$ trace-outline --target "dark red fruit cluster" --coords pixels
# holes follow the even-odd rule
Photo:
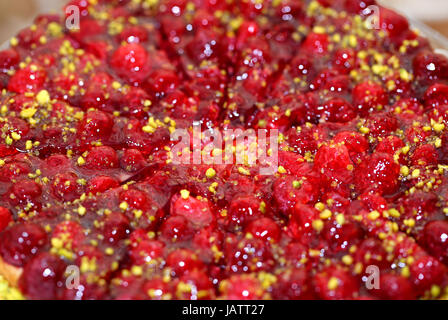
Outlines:
[[[0,257],[4,264],[23,270],[17,285],[26,299],[439,299],[448,298],[448,58],[433,51],[428,41],[410,28],[406,19],[391,10],[380,8],[379,30],[370,30],[366,24],[374,0],[205,1],[201,0],[107,1],[76,0],[69,3],[81,8],[80,30],[67,30],[64,18],[45,14],[11,40],[11,47],[0,52]],[[172,164],[175,143],[169,134],[180,128],[191,132],[194,123],[223,132],[232,129],[278,130],[278,169],[273,175],[261,175],[260,164]],[[226,150],[206,144],[184,146],[187,159],[199,148],[203,154],[223,154]],[[80,287],[66,288],[67,266],[80,267]],[[368,271],[373,266],[380,270],[379,289],[368,289]],[[249,144],[231,149],[236,154],[241,147],[252,148]]]

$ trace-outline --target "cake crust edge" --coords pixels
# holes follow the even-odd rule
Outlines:
[[[9,264],[5,262],[1,256],[0,257],[0,275],[4,277],[12,287],[17,288],[18,288],[18,283],[19,279],[23,272],[23,269]]]

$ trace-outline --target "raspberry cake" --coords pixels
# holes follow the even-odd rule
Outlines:
[[[0,52],[0,130],[0,299],[443,299],[448,297],[448,58],[433,51],[427,39],[410,29],[407,19],[390,10],[381,7],[377,28],[367,27],[375,0],[229,0],[80,0],[71,2],[80,9],[80,28],[66,28],[66,17],[43,15],[12,39],[10,48]],[[192,130],[193,123],[222,132],[233,129],[279,130],[278,173],[261,176],[258,164],[172,164],[171,154],[176,142],[169,137],[176,129]],[[79,286],[67,286],[71,276],[68,266],[79,268]],[[379,271],[371,287],[371,269]]]

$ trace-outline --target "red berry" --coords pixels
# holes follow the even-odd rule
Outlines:
[[[380,19],[379,23],[381,29],[388,31],[391,37],[397,37],[403,35],[405,31],[409,30],[409,24],[406,18],[393,11],[383,7],[380,7]]]
[[[399,137],[395,136],[386,136],[388,137],[382,139],[378,144],[375,150],[378,153],[387,153],[391,155],[393,155],[404,146],[404,142]]]
[[[8,90],[18,93],[33,92],[38,92],[43,86],[46,80],[47,75],[45,71],[42,67],[35,65],[31,65],[27,67],[16,72],[11,78],[8,85]]]
[[[0,169],[0,181],[7,182],[17,178],[23,175],[26,175],[30,173],[30,169],[29,165],[23,162],[10,162],[3,165]]]
[[[380,286],[379,290],[374,290],[373,293],[378,296],[382,299],[395,300],[413,300],[416,298],[415,293],[409,280],[405,277],[391,274],[380,274]]]
[[[372,5],[375,5],[375,0],[344,0],[344,6],[346,10],[352,13],[359,13],[367,8]]]
[[[437,83],[428,88],[424,95],[424,99],[426,108],[430,108],[448,104],[448,85],[443,84],[439,83]]]
[[[411,276],[411,280],[415,286],[423,292],[428,289],[430,289],[432,285],[437,285],[443,281],[444,276],[446,272],[446,268],[438,261],[435,258],[428,256],[416,260],[410,267]]]
[[[356,170],[355,175],[355,181],[357,188],[361,193],[370,190],[374,190],[378,191],[382,194],[390,194],[396,191],[399,185],[398,179],[400,171],[400,167],[394,160],[393,155],[382,153],[373,153],[368,159],[364,160]]]
[[[141,265],[152,262],[153,260],[161,257],[163,253],[164,245],[163,243],[159,241],[144,240],[137,243],[133,243],[129,253],[131,260],[134,265]]]
[[[173,216],[177,215],[185,217],[195,228],[199,229],[210,224],[213,219],[213,215],[211,211],[207,200],[199,199],[189,195],[186,199],[180,195],[176,195],[172,198],[172,202],[170,211]]]
[[[143,155],[139,150],[135,149],[126,149],[123,155],[120,160],[120,164],[123,169],[130,172],[135,172],[143,168],[147,165],[147,163]]]
[[[429,252],[442,262],[448,263],[448,222],[444,221],[434,221],[427,224],[424,229],[423,234],[423,243]]]
[[[412,165],[416,166],[420,165],[421,166],[427,166],[434,165],[438,164],[439,156],[436,150],[433,145],[427,144],[425,144],[420,146],[412,153],[411,160]]]
[[[0,51],[0,68],[4,69],[8,69],[15,66],[19,63],[20,59],[20,57],[16,50],[8,49],[6,50]]]
[[[246,231],[251,234],[255,237],[266,241],[270,241],[275,242],[279,240],[280,236],[280,229],[276,222],[269,218],[264,217],[253,221],[247,226]]]
[[[112,189],[118,187],[119,185],[118,181],[113,178],[108,176],[104,176],[100,175],[93,178],[89,181],[88,185],[88,189],[91,193],[95,194],[102,193],[110,189]]]
[[[342,269],[331,267],[317,274],[314,278],[315,289],[317,293],[321,299],[330,300],[353,299],[358,291],[359,287],[356,279],[348,272]]]
[[[233,237],[225,240],[224,252],[226,260],[226,270],[231,273],[245,273],[261,271],[265,271],[267,272],[272,269],[274,262],[272,255],[270,244],[258,238],[245,238]]]
[[[41,195],[42,191],[41,186],[34,181],[30,180],[21,180],[13,185],[11,189],[9,198],[11,203],[24,205],[28,203],[37,204],[37,198]]]
[[[323,230],[323,234],[324,238],[328,241],[330,248],[337,252],[349,249],[352,246],[356,244],[359,240],[363,238],[364,232],[361,227],[354,223],[345,223],[342,225],[336,223],[332,224],[327,224]]]
[[[82,185],[78,183],[78,176],[73,173],[64,173],[62,174],[57,174],[54,178],[51,187],[54,196],[60,200],[65,201],[72,201],[76,199],[81,195],[82,191]]]
[[[345,183],[349,183],[351,181],[354,167],[349,155],[348,148],[344,145],[323,145],[317,152],[315,157],[314,166],[315,170],[321,174],[325,177],[333,181]]]
[[[375,83],[367,82],[359,84],[354,88],[352,93],[353,99],[353,104],[359,111],[362,115],[366,115],[370,112],[375,110],[379,106],[383,106],[387,105],[388,101],[387,95],[381,85]]]
[[[102,138],[107,138],[111,134],[113,126],[113,122],[109,115],[101,111],[95,110],[91,110],[86,113],[82,122],[81,122],[79,131],[82,136],[95,139]]]
[[[261,201],[252,195],[242,195],[233,199],[230,205],[228,215],[228,220],[230,225],[236,227],[238,226],[243,227],[249,222],[261,216],[260,205],[261,207]]]
[[[13,218],[11,213],[7,208],[1,207],[0,208],[0,232],[2,232],[9,224],[9,223],[13,221]]]
[[[421,79],[425,81],[432,81],[443,80],[448,79],[448,60],[446,56],[429,51],[423,51],[416,55],[413,61],[413,66],[414,72],[418,79]]]
[[[311,54],[316,54],[320,55],[325,54],[327,53],[328,49],[329,42],[328,35],[324,34],[312,33],[310,33],[303,44],[302,47],[303,50],[310,53]]]
[[[193,229],[186,218],[182,216],[172,216],[167,219],[161,226],[161,235],[163,239],[169,242],[173,242],[184,241],[189,240],[193,235],[194,230]]]
[[[130,189],[123,191],[120,195],[120,201],[122,202],[126,202],[129,206],[130,208],[139,210],[143,210],[147,208],[149,204],[149,200],[147,195],[142,191],[135,189]]]
[[[104,224],[102,229],[104,237],[107,242],[114,243],[127,237],[130,233],[130,226],[129,219],[123,214],[118,212],[114,212],[106,216],[103,222]]]
[[[347,122],[351,120],[356,116],[355,111],[351,104],[344,100],[339,98],[335,98],[327,102],[323,106],[323,113],[322,115],[325,120],[332,122],[339,122],[343,123]]]
[[[89,151],[87,156],[85,160],[86,162],[85,166],[90,169],[94,169],[101,170],[110,169],[118,167],[118,158],[116,152],[113,148],[106,146],[97,146],[99,147],[94,147]]]
[[[279,300],[305,300],[314,299],[313,295],[310,282],[309,277],[306,271],[302,268],[292,268],[284,270],[280,275],[278,279],[273,286],[273,298]]]
[[[113,55],[111,59],[110,63],[112,67],[117,73],[121,77],[131,82],[140,82],[144,80],[148,74],[148,67],[149,59],[148,54],[144,47],[139,44],[135,43],[132,43],[123,45],[116,50]]]
[[[181,277],[181,276],[194,270],[202,270],[204,266],[201,260],[198,259],[197,255],[190,250],[186,249],[176,249],[167,256],[166,261],[167,267],[170,267],[176,276]]]
[[[356,261],[361,263],[365,267],[372,265],[378,266],[380,269],[385,268],[391,263],[387,259],[387,253],[380,241],[375,239],[370,238],[362,241],[359,245],[356,252],[354,257]]]
[[[130,26],[132,27],[128,27],[121,32],[118,37],[120,41],[120,43],[122,42],[135,43],[142,43],[147,41],[148,39],[148,34],[145,28],[140,26]]]
[[[175,72],[170,70],[158,69],[153,72],[148,79],[147,84],[148,88],[148,92],[152,94],[157,97],[158,96],[162,96],[178,87],[180,81],[178,76]]]
[[[348,73],[349,72],[355,67],[356,59],[355,60],[356,55],[354,51],[350,49],[339,49],[335,54],[333,60],[334,67],[335,67],[340,71],[344,73]]]
[[[367,124],[366,125],[369,130],[369,134],[376,136],[383,136],[391,134],[398,129],[398,123],[397,119],[393,114],[389,113],[379,113],[371,115],[367,120]]]
[[[8,263],[18,267],[23,267],[47,242],[47,234],[40,226],[30,223],[24,223],[15,225],[7,229],[1,234],[0,249],[0,254],[4,260]]]
[[[65,263],[59,258],[49,253],[41,253],[35,257],[27,264],[19,281],[19,287],[28,299],[53,300],[57,298],[59,289],[65,285],[63,278],[66,267]]]

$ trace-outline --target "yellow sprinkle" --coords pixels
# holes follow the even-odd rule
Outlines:
[[[433,298],[437,298],[440,294],[441,290],[439,286],[437,285],[432,285],[431,289],[430,290],[431,294]]]
[[[105,253],[108,255],[113,255],[114,253],[114,249],[109,247],[105,249]]]
[[[81,166],[85,164],[86,163],[84,158],[80,156],[77,160],[78,165]]]
[[[411,81],[413,78],[412,74],[407,71],[407,70],[403,68],[399,70],[400,78],[404,81]]]
[[[26,150],[28,150],[32,149],[33,145],[32,141],[31,140],[27,140],[25,146]]]
[[[400,170],[400,171],[403,176],[408,176],[410,171],[409,169],[410,168],[406,166],[402,166]]]
[[[320,232],[323,228],[324,226],[324,222],[321,220],[315,220],[312,222],[312,226],[316,231]]]
[[[325,209],[325,205],[321,202],[317,202],[315,205],[315,208],[320,211],[323,211]]]
[[[131,273],[136,276],[141,276],[143,273],[143,268],[140,266],[133,266],[131,269]]]
[[[114,81],[112,84],[112,88],[116,90],[120,89],[121,88],[121,84],[117,81]]]
[[[347,265],[351,265],[353,263],[353,259],[350,255],[346,255],[342,257],[342,262]]]
[[[25,109],[20,112],[20,116],[23,118],[30,118],[34,116],[34,115],[37,111],[37,109],[33,108],[28,108],[26,109]]]
[[[393,208],[389,209],[388,211],[390,215],[391,216],[395,218],[399,218],[400,217],[400,213],[397,209]]]
[[[411,219],[406,219],[403,221],[404,225],[410,227],[410,228],[414,227],[416,222],[415,221],[413,218],[409,218]]]
[[[345,222],[345,218],[344,214],[337,214],[336,217],[336,221],[339,225],[343,225]]]
[[[186,200],[187,199],[189,198],[190,194],[191,193],[187,190],[184,189],[180,191],[182,199]]]
[[[218,183],[217,182],[213,182],[209,187],[208,189],[211,193],[215,194],[213,193],[216,193],[216,188],[218,187]]]
[[[362,126],[363,127],[359,127],[361,128],[359,129],[361,133],[366,134],[368,134],[370,130],[369,129],[369,128]]]
[[[249,170],[242,167],[239,167],[238,170],[239,173],[243,175],[250,175],[250,171]]]
[[[358,43],[357,39],[355,35],[350,35],[349,38],[349,45],[354,48],[356,47]]]
[[[42,106],[48,104],[50,101],[50,96],[47,90],[42,90],[37,94],[36,99],[39,104],[40,105]]]
[[[260,212],[262,212],[264,215],[266,212],[266,203],[265,201],[261,201],[259,208]]]
[[[446,126],[442,123],[436,123],[433,125],[433,129],[438,133],[440,133],[445,127]]]
[[[331,277],[328,283],[328,289],[330,290],[334,290],[338,287],[339,281],[336,277]]]
[[[59,249],[63,248],[64,244],[62,240],[59,238],[52,238],[51,240],[51,244],[53,248]]]
[[[420,175],[420,170],[418,169],[416,169],[412,171],[412,177],[414,178],[418,178]]]
[[[295,180],[294,182],[293,180],[293,187],[296,189],[301,188],[299,187],[303,184],[299,181]]]
[[[325,34],[326,32],[326,31],[325,27],[321,26],[316,26],[313,28],[313,32],[316,33],[321,34]]]
[[[210,179],[216,176],[216,171],[212,168],[208,168],[210,169],[207,169],[206,173],[206,177]]]
[[[285,174],[287,172],[285,168],[283,166],[279,166],[278,168],[278,172],[282,174]]]
[[[119,206],[121,210],[126,211],[128,208],[128,203],[124,201],[125,202],[121,202]]]
[[[14,37],[10,39],[10,43],[12,47],[13,45],[13,47],[18,45],[19,43],[18,39],[15,37]]]
[[[376,210],[373,211],[368,214],[368,218],[371,220],[375,220],[379,218],[380,217],[380,213]]]
[[[16,132],[12,132],[11,135],[11,137],[15,140],[19,140],[21,139],[21,135]]]
[[[136,219],[140,219],[143,214],[143,211],[141,210],[136,210],[133,212]]]
[[[85,207],[81,206],[78,208],[78,213],[80,216],[84,216],[85,215],[87,211]]]
[[[437,138],[434,142],[434,144],[436,148],[440,148],[442,145],[442,140],[439,138]]]
[[[326,220],[324,219],[328,219],[332,216],[332,212],[328,209],[323,210],[320,214],[320,218]]]
[[[409,267],[406,266],[402,268],[401,272],[402,276],[406,277],[406,278],[410,276],[410,272]]]

